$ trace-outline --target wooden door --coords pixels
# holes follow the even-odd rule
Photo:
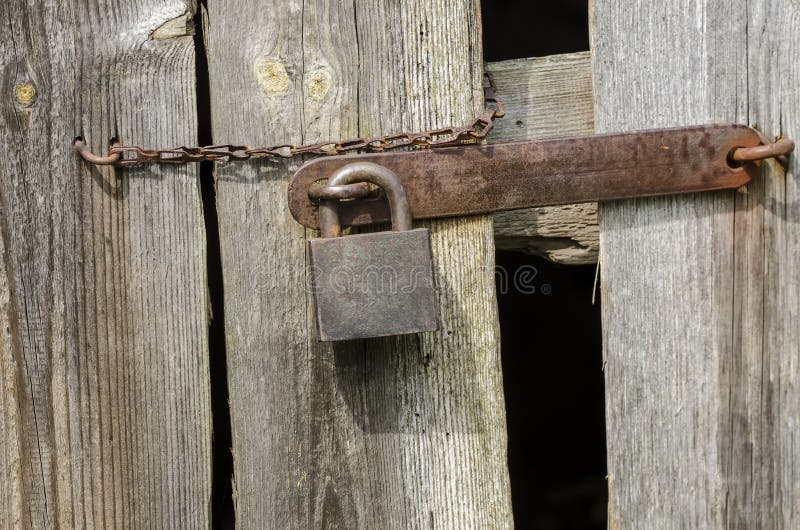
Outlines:
[[[198,143],[198,107],[198,75],[208,77],[213,141],[253,144],[309,141],[467,123],[482,106],[479,6],[477,0],[437,1],[427,3],[229,0],[199,5],[195,1],[14,2],[0,4],[4,33],[0,53],[4,83],[0,200],[3,258],[0,264],[0,527],[209,527],[212,477],[209,355],[206,245],[198,166],[101,169],[81,162],[70,148],[75,135],[85,135],[94,151],[104,151],[111,137],[151,148]],[[309,235],[286,211],[286,183],[299,160],[280,164],[220,164],[214,170],[224,283],[224,309],[237,527],[245,528],[372,527],[503,527],[511,524],[497,316],[493,280],[494,243],[490,216],[431,223],[441,322],[437,333],[327,347],[315,341],[305,283],[305,240]]]
[[[3,95],[0,137],[0,528],[210,527],[215,506],[212,403],[210,359],[225,354],[233,465],[232,494],[238,528],[506,528],[512,525],[494,277],[495,235],[499,241],[566,235],[580,243],[550,257],[566,262],[592,261],[597,249],[594,205],[519,213],[488,216],[430,222],[442,330],[434,333],[329,346],[316,342],[305,274],[305,239],[314,235],[290,219],[285,200],[288,178],[302,161],[219,163],[208,173],[192,165],[116,169],[83,164],[71,149],[75,135],[85,136],[94,151],[104,151],[111,137],[150,147],[193,145],[202,139],[253,145],[310,142],[466,123],[480,110],[482,61],[479,0],[388,1],[278,0],[84,0],[73,2],[9,0],[0,4]],[[800,329],[800,216],[796,158],[787,168],[765,161],[762,178],[739,191],[602,204],[600,224],[608,443],[609,526],[613,528],[796,528],[799,524],[798,438]],[[791,0],[637,0],[627,3],[593,0],[592,56],[578,55],[491,65],[521,124],[498,129],[495,140],[589,132],[593,122],[599,132],[721,121],[750,123],[771,137],[798,137],[798,3]],[[206,241],[214,241],[219,226],[225,316],[211,312]],[[202,178],[217,191],[209,219],[203,215]],[[209,321],[224,333],[224,352],[209,344]],[[551,84],[561,90],[548,106]]]

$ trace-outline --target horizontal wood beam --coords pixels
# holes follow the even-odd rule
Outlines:
[[[537,58],[529,58],[490,63],[486,67],[494,75],[506,112],[506,117],[500,121],[490,136],[489,144],[529,139],[594,134],[591,57],[590,51]],[[591,264],[597,261],[599,238],[596,203],[537,208],[497,213],[494,217],[494,227],[497,249],[520,250],[543,256],[555,262],[565,264]]]

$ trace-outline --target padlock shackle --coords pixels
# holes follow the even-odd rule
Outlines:
[[[386,167],[370,162],[357,162],[343,166],[335,171],[327,182],[327,186],[335,186],[366,182],[372,183],[382,188],[388,200],[393,231],[404,231],[412,229],[412,219],[409,204],[401,182],[398,176]],[[338,201],[332,200],[319,200],[319,215],[321,235],[325,238],[336,237],[340,236],[341,232],[338,210]]]

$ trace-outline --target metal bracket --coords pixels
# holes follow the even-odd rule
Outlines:
[[[363,184],[327,188],[322,183],[338,169],[354,162],[369,162],[381,165],[397,174],[407,195],[413,218],[421,219],[480,214],[541,206],[737,188],[747,183],[757,174],[758,164],[750,160],[765,154],[775,156],[774,150],[790,151],[794,144],[788,139],[782,146],[765,149],[759,132],[744,125],[709,125],[636,132],[500,144],[376,154],[337,156],[316,159],[302,166],[295,174],[289,186],[289,208],[295,219],[303,225],[312,228],[319,228],[318,198],[357,200],[341,200],[338,210],[342,226],[368,225],[389,220],[389,209],[382,193]]]

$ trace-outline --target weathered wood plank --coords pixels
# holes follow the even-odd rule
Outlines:
[[[489,217],[432,223],[434,258],[440,289],[441,333],[353,343],[333,348],[317,343],[305,290],[305,231],[289,217],[285,197],[287,180],[298,162],[286,164],[220,165],[217,170],[221,242],[223,256],[237,519],[242,528],[294,528],[509,527],[511,522],[497,320],[493,282],[493,236]],[[477,2],[467,0],[418,3],[306,0],[300,3],[275,0],[256,6],[245,0],[230,0],[209,4],[209,59],[215,138],[251,144],[306,141],[425,128],[468,121],[481,108],[481,52]]]
[[[736,277],[734,307],[734,381],[737,389],[732,398],[730,421],[735,438],[731,453],[733,487],[728,512],[729,526],[768,528],[800,528],[800,389],[800,266],[800,167],[796,153],[786,171],[774,161],[766,162],[760,184],[737,196],[735,220]],[[800,42],[797,37],[800,20],[800,4],[787,0],[762,0],[747,3],[748,99],[748,121],[771,138],[782,136],[800,139]]]
[[[494,74],[507,116],[499,122],[489,138],[489,144],[539,138],[585,135],[594,133],[594,114],[592,90],[591,56],[589,52],[576,53],[489,63],[486,68]],[[599,234],[596,203],[530,209],[496,213],[494,217],[495,243],[498,249],[521,250],[543,256],[555,262],[565,264],[590,264],[596,262],[599,244]]]
[[[341,517],[342,527],[383,528],[434,527],[455,528],[504,527],[512,525],[506,458],[506,439],[499,348],[499,336],[493,278],[494,254],[491,219],[479,217],[430,223],[441,330],[420,336],[371,341],[334,350],[338,381],[317,404],[319,412],[334,417],[327,438],[321,437],[318,446],[328,457],[316,472],[339,492],[337,502],[351,511],[356,521]],[[355,1],[356,32],[361,66],[357,65],[358,81],[358,111],[359,134],[378,135],[400,130],[421,130],[470,121],[482,108],[482,59],[478,1],[437,0],[423,3]],[[320,490],[315,497],[318,504],[330,503],[329,494]],[[331,105],[329,114],[348,116],[353,114]],[[325,523],[325,517],[318,517],[313,522]]]
[[[766,163],[762,178],[737,193],[721,193],[603,204],[600,213],[604,344],[606,363],[609,499],[610,528],[797,528],[800,499],[798,419],[800,415],[799,360],[797,315],[800,311],[800,278],[796,264],[800,255],[797,160],[785,174],[775,162]],[[740,121],[758,126],[769,136],[798,136],[798,46],[796,30],[800,6],[787,0],[710,1],[638,1],[625,4],[596,0],[593,6],[594,91],[597,128],[600,132],[716,121]]]
[[[0,4],[0,68],[4,86],[0,111],[0,236],[3,257],[0,267],[0,528],[64,528],[205,527],[209,526],[210,450],[205,240],[196,168],[151,168],[117,173],[79,163],[70,146],[77,133],[85,135],[97,151],[105,150],[109,138],[118,133],[127,143],[169,145],[196,142],[194,45],[185,23],[192,13],[184,1],[142,0],[109,3],[29,2],[13,0]],[[173,31],[151,38],[151,32],[172,20],[183,20],[183,33]]]
[[[310,360],[305,285],[305,231],[289,215],[286,197],[286,181],[297,161],[217,165],[215,172],[224,290],[226,344],[234,472],[234,502],[237,528],[308,528],[306,509],[310,477],[304,475],[309,453],[310,411],[308,405]],[[215,140],[255,145],[302,141],[303,81],[302,44],[303,2],[276,0],[257,3],[244,0],[227,0],[208,3],[207,42],[213,134]]]
[[[506,117],[498,121],[495,129],[490,136],[490,143],[509,142],[537,138],[586,135],[594,133],[594,102],[592,92],[592,72],[591,55],[589,51],[541,57],[518,59],[488,63],[486,69],[493,74],[506,111]]]

